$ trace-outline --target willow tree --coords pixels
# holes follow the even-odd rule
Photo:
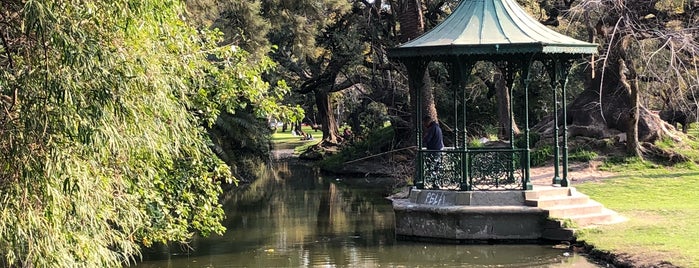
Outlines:
[[[269,60],[249,61],[244,51],[230,46],[218,47],[222,35],[216,31],[196,30],[181,19],[183,9],[179,1],[65,1],[1,0],[0,17],[0,157],[0,265],[12,267],[119,267],[138,256],[141,245],[149,246],[156,242],[177,241],[185,242],[195,234],[222,233],[224,229],[220,222],[224,216],[218,201],[221,180],[233,181],[229,169],[212,152],[203,126],[213,123],[220,112],[251,106],[261,114],[277,111],[275,92],[260,78],[260,73],[273,66]]]

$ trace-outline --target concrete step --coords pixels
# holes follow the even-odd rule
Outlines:
[[[569,187],[564,187],[542,186],[535,186],[534,190],[525,191],[525,199],[529,200],[533,200],[547,197],[558,196],[568,196],[574,193],[576,189]]]
[[[595,225],[600,225],[613,224],[625,221],[626,219],[615,212],[609,209],[603,208],[603,210],[598,213],[566,217],[576,223],[580,227],[587,227]]]
[[[550,196],[544,197],[537,199],[529,199],[525,200],[525,204],[529,206],[539,207],[545,209],[551,207],[563,206],[570,205],[580,205],[587,204],[590,200],[588,196],[578,193],[571,196]]]
[[[604,209],[603,205],[595,201],[589,200],[588,202],[583,204],[567,205],[561,205],[548,207],[544,210],[548,210],[549,217],[556,218],[564,218],[577,217],[587,215],[592,215],[602,213]]]
[[[550,229],[544,229],[542,232],[542,238],[549,240],[556,241],[571,241],[575,240],[575,230],[570,228],[554,228]]]
[[[536,186],[534,190],[525,192],[525,203],[527,206],[538,207],[548,212],[548,216],[552,218],[565,219],[569,219],[576,223],[579,228],[595,225],[612,224],[627,220],[612,210],[607,209],[601,204],[589,198],[588,196],[576,191],[574,187]]]

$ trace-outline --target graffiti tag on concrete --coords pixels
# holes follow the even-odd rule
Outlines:
[[[425,197],[425,204],[430,205],[438,206],[445,205],[450,205],[444,193],[442,192],[428,192]]]

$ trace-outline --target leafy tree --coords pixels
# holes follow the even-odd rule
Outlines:
[[[229,168],[214,155],[203,126],[212,126],[222,112],[231,114],[242,109],[252,109],[257,116],[289,111],[278,107],[276,100],[285,93],[284,85],[272,88],[260,78],[261,74],[275,65],[266,58],[250,59],[248,54],[236,46],[218,46],[223,36],[218,32],[194,28],[182,19],[183,6],[177,1],[98,1],[2,0],[0,18],[0,141],[0,264],[4,266],[71,267],[116,267],[134,260],[141,245],[170,241],[186,242],[194,234],[222,233],[224,229],[220,222],[224,215],[218,201],[221,180],[233,181]]]
[[[412,107],[411,111],[416,111],[421,108],[423,116],[429,116],[433,121],[437,121],[438,118],[433,88],[428,70],[428,62],[416,62],[409,65],[407,71],[412,83],[408,85],[408,89],[410,98],[410,104],[416,103],[415,100],[418,96],[418,92],[422,94],[422,107]],[[399,41],[406,42],[416,38],[425,32],[425,21],[423,9],[423,1],[407,0],[389,1],[399,23],[400,35]],[[400,141],[412,141],[414,135],[413,131],[408,130],[413,128],[406,129],[397,129],[397,133],[404,133],[398,137]],[[414,126],[415,122],[419,122],[423,119],[414,117],[407,122],[414,122],[408,125]],[[410,114],[417,114],[413,112]]]
[[[233,112],[224,111],[207,130],[213,141],[214,152],[228,164],[236,178],[246,181],[254,179],[261,166],[265,164],[269,158],[271,130],[268,124],[272,119],[297,122],[299,117],[304,118],[301,108],[289,108],[299,103],[289,98],[290,92],[281,77],[275,75],[276,63],[270,62],[267,56],[271,47],[267,38],[270,27],[270,22],[261,16],[261,1],[230,1],[186,0],[186,4],[188,9],[187,18],[197,23],[198,27],[208,29],[212,28],[220,29],[223,34],[222,44],[232,45],[250,52],[246,61],[239,61],[245,65],[249,61],[257,61],[263,63],[262,68],[254,72],[262,75],[263,80],[277,85],[285,89],[279,92],[285,95],[275,96],[274,100],[289,104],[282,112],[271,114],[262,115],[250,106],[242,109],[237,109]]]
[[[348,62],[352,61],[352,57],[359,56],[358,43],[349,36],[354,32],[353,23],[346,15],[351,10],[351,3],[343,0],[326,0],[324,1],[296,1],[292,3],[285,1],[263,1],[263,13],[270,20],[273,27],[268,36],[271,43],[279,48],[271,56],[283,66],[282,75],[292,83],[297,92],[303,94],[313,94],[318,117],[323,133],[323,140],[331,144],[336,144],[340,142],[338,125],[332,109],[331,93],[347,88],[337,85],[340,73],[346,70]]]
[[[270,22],[262,16],[261,11],[262,9],[260,0],[247,1],[229,0],[220,1],[208,0],[185,0],[188,12],[188,17],[195,21],[200,27],[207,28],[214,28],[219,29],[224,34],[222,42],[226,44],[234,44],[253,54],[253,56],[263,56],[269,52],[270,45],[267,36],[271,27]]]

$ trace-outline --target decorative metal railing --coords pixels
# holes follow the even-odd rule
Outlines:
[[[526,183],[526,149],[494,148],[470,148],[466,150],[460,149],[455,150],[449,149],[437,151],[431,150],[418,150],[418,158],[419,162],[416,179],[417,188],[453,190],[518,190],[525,189]]]

